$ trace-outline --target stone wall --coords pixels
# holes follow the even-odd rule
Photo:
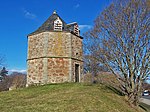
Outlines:
[[[44,35],[42,32],[41,34],[39,34],[31,36],[28,37],[28,59],[39,58],[40,57],[44,57],[45,55],[45,51],[43,50],[45,50],[44,46],[45,48],[44,43],[44,38],[45,40]]]
[[[28,60],[28,69],[27,74],[28,72],[27,79],[27,84],[30,84],[28,85],[35,83],[44,83],[43,77],[44,69],[44,60],[42,59],[35,59],[33,60]]]
[[[36,35],[30,36],[28,38],[28,59],[30,59],[42,57],[70,57],[71,55],[71,42],[70,33],[62,32],[44,32]]]
[[[72,43],[71,41],[72,48],[71,52],[72,50],[72,58],[78,59],[79,60],[83,60],[83,50],[82,39],[72,34],[72,41],[71,39]]]
[[[77,61],[79,60],[72,59],[72,82],[75,82],[75,64],[79,64],[79,74],[80,72],[79,81],[82,82],[83,82],[83,62],[81,61]]]
[[[71,44],[72,42],[71,46],[72,44],[72,51],[71,49],[72,55],[72,81],[75,82],[75,64],[79,64],[79,71],[80,75],[79,78],[80,82],[82,82],[83,70],[83,50],[82,39],[72,34]]]
[[[69,63],[69,59],[61,58],[49,58],[48,60],[48,64],[47,68],[48,72],[48,83],[58,83],[65,82],[69,82],[69,67],[70,67]]]
[[[62,32],[52,32],[47,35],[49,37],[48,40],[47,49],[48,47],[47,51],[48,49],[47,53],[47,56],[52,57],[70,57],[71,55],[71,49],[70,51],[71,46],[71,42],[70,33]]]
[[[76,62],[77,63],[80,65],[80,74],[83,74],[82,49],[82,39],[68,32],[44,32],[39,34],[31,36],[28,37],[28,57],[27,64],[28,62],[27,84],[29,85],[35,83],[44,83],[42,84],[51,83],[71,82],[74,82],[75,72],[74,67]],[[80,78],[81,80],[81,75]]]

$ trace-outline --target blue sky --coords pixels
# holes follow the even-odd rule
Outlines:
[[[83,33],[89,29],[93,24],[94,19],[95,19],[102,10],[109,5],[112,0],[1,0],[0,7],[0,55],[4,56],[5,58],[5,62],[6,68],[10,70],[11,71],[19,70],[20,71],[24,71],[26,70],[27,48],[27,35],[32,32],[36,30],[52,13],[55,9],[57,12],[66,23],[75,22],[75,20],[79,24],[81,29],[81,33]]]

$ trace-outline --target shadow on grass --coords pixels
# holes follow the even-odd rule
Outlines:
[[[114,87],[109,85],[109,87],[107,84],[106,88],[107,88],[113,92],[119,95],[120,96],[125,96],[124,93],[121,92],[121,91]]]
[[[140,105],[138,106],[147,112],[147,110],[144,106]]]
[[[146,104],[141,102],[139,105],[139,107],[140,107],[147,112],[150,112],[150,106]]]

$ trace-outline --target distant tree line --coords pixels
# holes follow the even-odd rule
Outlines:
[[[9,75],[8,76],[8,72],[4,66],[1,71],[0,69],[0,91],[4,91],[20,88],[25,87],[26,83],[26,74],[15,72],[14,72]]]

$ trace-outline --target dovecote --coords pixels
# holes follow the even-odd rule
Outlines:
[[[27,86],[38,84],[61,83],[66,82],[82,82],[83,70],[83,51],[82,44],[83,38],[80,36],[78,24],[75,22],[68,24],[54,11],[52,15],[35,31],[34,32],[29,34],[28,37],[28,46],[27,67]]]

